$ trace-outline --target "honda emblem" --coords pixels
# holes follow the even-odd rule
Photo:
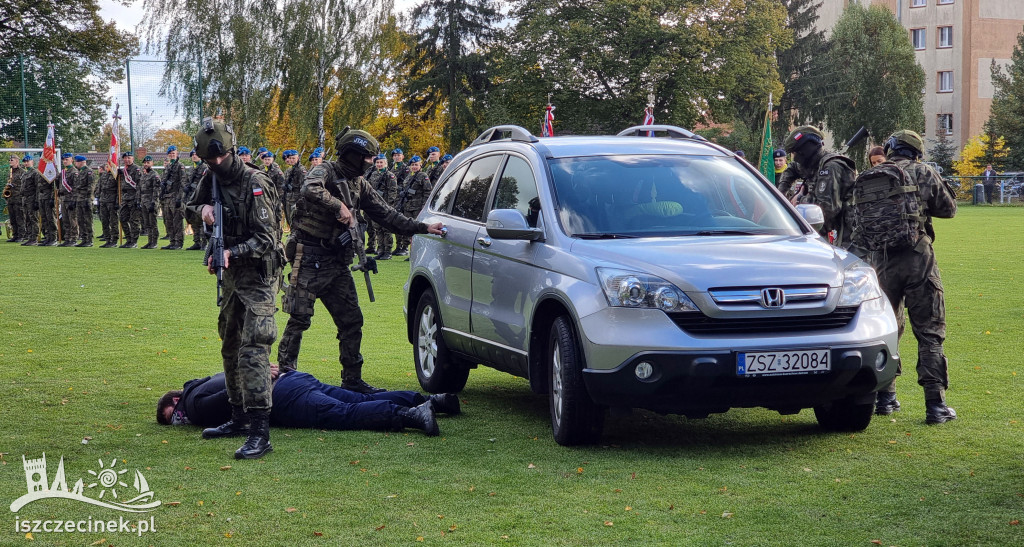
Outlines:
[[[761,290],[761,305],[765,308],[780,308],[784,307],[786,299],[785,298],[785,294],[783,290],[779,288],[766,288]]]

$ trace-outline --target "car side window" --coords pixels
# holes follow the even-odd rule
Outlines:
[[[430,210],[438,212],[448,212],[451,204],[454,199],[456,192],[468,166],[464,165],[458,169],[455,173],[443,180],[440,187],[434,195],[429,206]]]
[[[536,227],[540,207],[539,205],[537,185],[532,168],[526,160],[516,156],[509,156],[508,161],[498,182],[494,202],[491,209],[515,209],[521,212],[528,221],[531,226]]]
[[[473,162],[460,183],[452,211],[453,215],[479,222],[483,221],[485,205],[493,178],[502,159],[503,155],[492,155]]]

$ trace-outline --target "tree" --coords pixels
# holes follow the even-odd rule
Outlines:
[[[773,124],[773,134],[784,136],[795,126],[818,121],[809,118],[810,109],[808,100],[809,82],[812,66],[812,60],[824,50],[825,40],[824,30],[817,30],[818,10],[822,4],[822,0],[781,0],[787,11],[787,25],[794,33],[793,46],[777,51],[778,68],[784,89],[783,94],[777,98],[776,120]]]
[[[917,62],[906,30],[889,9],[879,6],[864,7],[857,3],[851,3],[834,27],[827,45],[827,53],[819,56],[809,78],[809,116],[813,119],[822,119],[833,134],[837,147],[864,125],[875,138],[884,138],[899,129],[910,129],[920,133],[924,131],[924,116],[921,90],[925,84],[924,71]],[[863,161],[865,149],[863,144],[850,152],[857,159]]]
[[[944,131],[941,131],[934,147],[928,150],[928,155],[929,161],[935,162],[938,166],[942,168],[942,174],[946,176],[952,174],[952,168],[956,150],[955,146],[948,138]]]
[[[151,141],[156,134],[158,129],[152,119],[152,110],[150,113],[140,112],[136,113],[131,121],[131,125],[130,129],[135,147],[144,147],[148,149],[152,146]]]
[[[989,118],[986,124],[986,128],[1004,139],[1007,147],[1006,167],[1013,171],[1024,170],[1024,32],[1019,34],[1011,57],[1011,61],[1004,73],[993,61],[991,72],[995,90]]]
[[[184,157],[191,150],[193,142],[193,135],[187,134],[179,130],[173,129],[161,129],[157,130],[153,137],[145,144],[146,148],[158,154],[165,152],[168,147],[172,145],[176,146],[179,151],[180,157]]]
[[[412,11],[416,43],[406,58],[407,77],[403,91],[403,105],[408,111],[425,113],[429,117],[441,107],[446,109],[448,123],[445,131],[449,150],[460,149],[477,134],[480,106],[488,89],[487,63],[484,53],[494,36],[494,25],[500,18],[491,0],[425,0]]]
[[[99,135],[92,141],[91,148],[93,150],[107,151],[109,149],[113,124],[109,122],[104,124]],[[121,122],[118,127],[119,131],[119,143],[122,151],[127,151],[130,140],[127,124]]]
[[[997,170],[1007,156],[1005,138],[984,133],[970,138],[961,151],[960,160],[953,161],[953,168],[959,176],[978,176],[982,174],[987,164],[992,164]]]

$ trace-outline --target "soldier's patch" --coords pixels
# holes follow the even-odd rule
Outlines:
[[[819,194],[823,194],[825,192],[827,181],[822,181],[819,185],[817,191]]]
[[[829,170],[828,169],[824,169],[824,170],[819,171],[819,175],[822,176],[826,176],[829,174]]]
[[[261,207],[260,209],[259,218],[262,220],[267,220],[269,217],[268,211],[265,207]]]
[[[259,196],[263,195],[263,191],[262,188],[258,187],[254,187],[253,190],[253,195],[255,196]]]

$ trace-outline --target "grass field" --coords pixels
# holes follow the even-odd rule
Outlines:
[[[136,518],[128,514],[65,500],[38,500],[13,513],[5,507],[27,491],[21,459],[47,456],[50,481],[62,455],[69,484],[103,465],[142,471],[162,506],[150,513],[157,530],[139,537],[130,533],[32,533],[33,545],[389,545],[393,544],[624,545],[1002,545],[1024,544],[1024,373],[1023,208],[963,207],[955,221],[937,221],[937,249],[946,292],[951,387],[947,399],[962,417],[943,426],[925,426],[923,396],[912,371],[916,350],[909,332],[901,348],[909,374],[898,380],[902,412],[874,420],[866,431],[854,435],[822,433],[809,409],[791,417],[760,409],[735,410],[700,421],[643,412],[609,418],[602,446],[573,449],[559,446],[552,440],[545,398],[532,395],[525,381],[487,369],[474,370],[462,395],[464,415],[441,419],[442,434],[272,430],[275,451],[263,460],[239,462],[231,457],[240,440],[201,440],[199,428],[158,426],[153,418],[159,394],[220,369],[213,278],[200,266],[201,252],[116,249],[39,248],[0,243],[0,507],[0,546],[29,543],[15,520]],[[394,389],[418,389],[402,314],[401,288],[409,263],[391,260],[374,279],[377,303],[369,304],[363,291],[365,377],[370,383]],[[300,368],[334,384],[340,379],[333,322],[319,307],[301,350]],[[288,318],[278,313],[279,331]]]

